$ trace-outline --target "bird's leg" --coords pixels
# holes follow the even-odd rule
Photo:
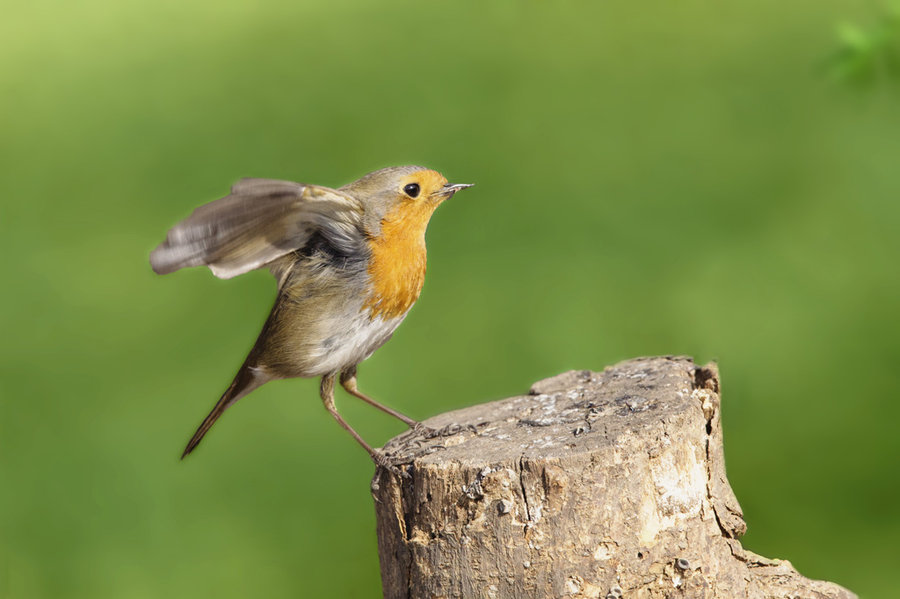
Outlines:
[[[401,413],[381,404],[359,391],[357,387],[356,374],[356,367],[341,372],[340,383],[347,392],[380,410],[402,421],[410,427],[418,431],[427,432],[429,429],[419,422],[408,417]]]
[[[334,418],[368,453],[375,464],[383,467],[391,471],[399,476],[409,476],[390,463],[384,454],[372,448],[343,418],[338,412],[334,403],[334,389],[335,375],[327,375],[322,378],[320,386],[320,395],[326,409]]]

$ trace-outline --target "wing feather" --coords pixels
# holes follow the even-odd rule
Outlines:
[[[319,232],[340,252],[351,254],[364,248],[365,235],[362,223],[363,207],[358,200],[342,192],[324,187],[267,179],[243,179],[234,184],[228,196],[199,207],[187,218],[170,229],[165,240],[150,254],[151,267],[159,274],[167,274],[185,267],[207,265],[217,277],[227,279],[260,267],[283,255],[303,247],[314,233]]]

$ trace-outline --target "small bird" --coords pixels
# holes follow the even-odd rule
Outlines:
[[[320,396],[328,412],[369,454],[375,463],[396,471],[382,454],[374,449],[338,414],[333,400],[336,380],[350,394],[416,428],[420,423],[364,395],[357,387],[357,366],[388,341],[420,295],[426,271],[425,231],[432,214],[441,203],[471,184],[450,184],[440,173],[416,165],[380,169],[338,189],[278,180],[244,178],[232,186],[230,195],[195,209],[190,216],[170,229],[165,240],[150,254],[150,264],[157,274],[168,274],[182,268],[205,265],[219,278],[227,279],[258,268],[268,268],[279,284],[274,305],[255,343],[232,382],[186,446],[182,458],[191,453],[227,407],[269,381],[298,377],[321,377]]]

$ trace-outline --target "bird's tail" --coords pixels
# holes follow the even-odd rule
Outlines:
[[[245,363],[240,369],[231,384],[198,428],[187,445],[181,457],[183,459],[194,450],[208,431],[223,413],[229,407],[238,400],[265,383],[268,379],[255,369]]]

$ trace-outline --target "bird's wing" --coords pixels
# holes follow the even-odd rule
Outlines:
[[[342,192],[325,187],[268,179],[242,179],[232,187],[230,195],[197,208],[190,216],[170,229],[165,240],[150,255],[151,266],[158,274],[167,274],[185,267],[207,265],[217,277],[227,279],[260,267],[279,257],[304,246],[313,234],[320,233],[339,252],[350,254],[358,251],[364,242],[363,207],[358,200]]]

